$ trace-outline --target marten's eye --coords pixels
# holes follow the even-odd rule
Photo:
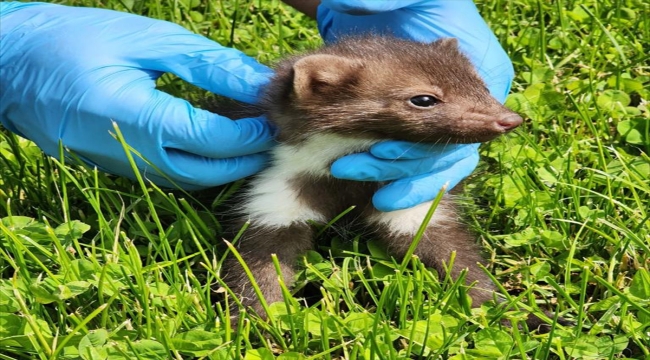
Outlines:
[[[415,106],[418,107],[422,107],[424,108],[431,107],[439,103],[440,101],[436,98],[430,95],[420,95],[413,97],[410,99],[410,103]]]

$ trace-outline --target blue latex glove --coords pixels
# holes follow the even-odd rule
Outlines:
[[[336,41],[336,37],[362,33],[388,34],[421,42],[431,42],[442,37],[454,37],[458,39],[460,47],[477,68],[493,96],[500,101],[504,102],[514,75],[511,61],[470,0],[323,0],[318,9],[317,19],[320,32],[326,42]],[[369,153],[355,154],[341,158],[332,165],[332,175],[339,178],[364,181],[394,181],[378,191],[373,198],[374,206],[382,212],[408,208],[433,199],[447,182],[450,190],[474,170],[478,162],[478,144],[467,145],[429,146],[395,141],[379,143],[372,147]]]
[[[155,80],[165,72],[172,73],[191,83],[215,93],[249,103],[256,101],[260,86],[267,83],[272,71],[239,51],[223,47],[172,23],[109,10],[69,7],[51,4],[10,2],[0,4],[0,121],[6,128],[32,140],[49,155],[59,156],[59,139],[66,148],[85,161],[112,173],[130,177],[134,176],[121,144],[108,133],[113,131],[112,120],[118,125],[127,143],[182,188],[194,189],[222,184],[256,173],[263,168],[267,160],[266,150],[272,146],[272,131],[263,117],[234,121],[191,106],[187,101],[173,97],[155,88]],[[171,185],[168,180],[136,156],[137,166],[147,178],[160,185]]]

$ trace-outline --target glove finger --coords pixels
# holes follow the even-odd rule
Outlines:
[[[433,157],[442,159],[450,155],[452,155],[459,159],[470,155],[471,153],[476,152],[479,144],[431,144],[415,143],[403,141],[385,141],[373,145],[370,149],[370,153],[374,156],[381,159],[419,159]]]
[[[172,149],[166,151],[170,163],[174,165],[175,172],[184,176],[179,180],[184,183],[183,188],[191,190],[221,185],[250,176],[260,171],[267,166],[270,157],[268,153],[261,153],[243,156],[220,159],[208,158],[185,152]]]
[[[99,157],[95,154],[86,155],[81,152],[74,152],[66,154],[69,159],[68,161],[72,162],[79,160],[92,168],[96,168],[100,171],[135,180],[136,176],[126,159],[105,158]],[[179,187],[188,190],[196,190],[202,188],[194,184],[187,183],[178,178],[171,180],[169,179],[178,174],[169,174],[167,178],[163,173],[151,167],[142,159],[138,156],[133,156],[138,170],[145,181],[149,181],[161,187],[174,188]]]
[[[332,175],[337,178],[344,179],[362,181],[389,181],[413,177],[419,175],[442,171],[473,154],[469,152],[451,152],[442,157],[434,156],[424,158],[403,160],[391,160],[379,159],[366,153],[354,154],[339,159],[332,164],[331,169]]]
[[[135,156],[134,160],[143,178],[162,187],[174,188],[179,187],[186,190],[197,190],[221,185],[250,176],[260,171],[267,166],[271,155],[267,153],[262,153],[223,159],[208,158],[173,149],[166,149],[164,153],[162,162],[155,164],[159,169],[153,168],[139,157]],[[113,159],[94,159],[75,152],[71,159],[79,159],[92,167],[96,167],[102,171],[129,178],[136,179],[131,167],[123,162],[117,162]]]
[[[199,185],[191,178],[188,183],[185,180],[190,178],[177,179],[179,178],[174,179],[169,176],[167,177],[160,173],[146,166],[139,167],[139,170],[142,177],[146,183],[150,182],[162,188],[176,189],[179,188],[188,191],[202,190],[209,187],[222,185],[222,182],[216,182],[212,185],[207,184],[205,185]],[[132,171],[121,169],[117,171],[110,171],[99,169],[105,172],[135,180],[135,177]],[[217,176],[215,179],[219,179]]]
[[[110,127],[109,119],[114,120],[120,128],[126,142],[173,179],[191,184],[206,184],[225,183],[251,174],[259,170],[268,155],[260,154],[270,148],[273,143],[271,129],[263,118],[234,121],[191,106],[188,102],[153,88],[149,80],[139,71],[124,72],[112,87],[119,90],[114,91],[110,102],[93,102],[85,105],[91,112],[104,115],[90,123],[80,116],[69,119],[62,133],[66,146],[97,164],[101,164],[115,174],[126,165],[121,146],[110,138],[108,131]],[[219,159],[236,158],[251,154],[251,162],[241,159],[219,162]],[[92,99],[106,97],[102,91],[87,98]],[[98,134],[94,139],[78,135],[83,133]],[[146,164],[136,159],[139,169],[147,168]],[[102,147],[90,146],[93,141]],[[216,170],[216,163],[221,164]]]
[[[448,184],[447,190],[451,189],[474,170],[478,162],[478,157],[471,156],[462,160],[445,170],[441,171],[412,177],[395,181],[377,191],[373,197],[373,203],[376,208],[381,211],[392,211],[409,208],[427,201],[434,199],[444,184]]]
[[[253,154],[269,150],[274,143],[272,130],[267,121],[262,117],[234,120],[193,107],[186,101],[157,90],[153,90],[156,96],[155,107],[149,112],[145,107],[142,112],[151,114],[150,119],[162,119],[158,121],[162,127],[162,147],[168,149],[175,149],[209,158],[227,158]]]
[[[179,26],[177,31],[171,36],[169,27],[178,25],[163,22],[157,22],[142,35],[147,37],[145,44],[155,44],[155,51],[143,52],[136,52],[133,56],[135,61],[145,68],[174,74],[186,81],[209,91],[241,101],[249,103],[255,103],[258,97],[261,86],[267,84],[274,71],[259,63],[254,59],[237,50],[225,47],[200,35],[194,34]]]

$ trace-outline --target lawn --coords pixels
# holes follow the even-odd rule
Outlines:
[[[403,264],[389,257],[372,238],[338,231],[324,231],[319,237],[319,250],[306,254],[299,274],[295,296],[271,306],[269,322],[248,314],[231,324],[229,314],[237,304],[231,299],[225,302],[219,277],[227,248],[221,238],[223,220],[230,212],[232,196],[241,183],[196,193],[160,189],[146,182],[115,177],[44,156],[34,144],[0,129],[0,359],[311,359],[401,359],[405,358],[500,359],[650,359],[650,55],[650,4],[644,0],[477,0],[477,5],[513,61],[517,73],[506,105],[525,116],[525,124],[513,133],[481,147],[482,161],[462,192],[469,222],[489,262],[487,267],[506,302],[474,308],[467,306],[466,289],[450,279],[440,279],[415,258]],[[117,9],[172,21],[227,45],[234,46],[265,63],[321,44],[314,22],[276,1],[194,0],[69,0],[61,3]],[[573,321],[574,326],[553,325],[549,334],[527,329],[522,321],[528,313],[542,314],[546,309]],[[159,82],[160,88],[195,102],[207,94],[166,74]]]

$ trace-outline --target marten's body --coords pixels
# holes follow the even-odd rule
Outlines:
[[[472,143],[491,140],[519,125],[521,118],[500,104],[492,97],[466,57],[459,52],[456,41],[447,39],[428,44],[378,37],[343,40],[332,46],[282,62],[266,92],[261,105],[270,120],[278,129],[278,146],[274,149],[271,166],[253,179],[241,209],[244,220],[250,220],[250,224],[237,246],[269,303],[283,300],[271,254],[277,254],[285,281],[292,282],[298,257],[313,247],[311,221],[325,223],[354,205],[354,212],[343,217],[364,225],[385,244],[393,256],[402,257],[407,251],[431,204],[425,203],[413,208],[391,212],[380,212],[372,206],[372,195],[385,184],[377,182],[363,182],[335,179],[330,174],[330,164],[344,155],[366,151],[375,143],[386,140],[399,140],[433,144]],[[477,265],[482,260],[473,238],[462,223],[457,208],[451,199],[445,196],[436,211],[415,253],[426,265],[444,273],[443,262],[448,262],[453,251],[456,255],[452,276],[468,268],[467,283],[478,282],[470,293],[476,306],[493,297],[494,285]],[[231,260],[224,269],[226,283],[240,296],[243,303],[264,314],[248,280],[237,261]]]

